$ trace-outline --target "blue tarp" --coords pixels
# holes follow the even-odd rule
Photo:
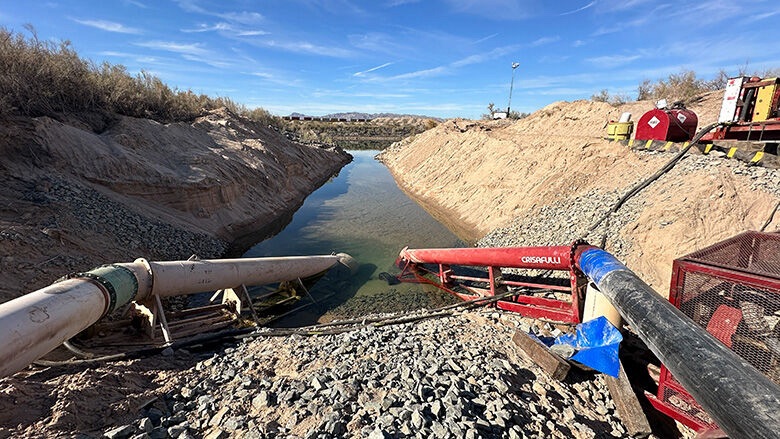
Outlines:
[[[623,338],[619,330],[612,325],[604,316],[576,325],[576,334],[564,334],[555,339],[554,344],[566,344],[575,348],[576,352],[570,359],[610,376],[617,377],[620,365],[618,354],[619,345]]]

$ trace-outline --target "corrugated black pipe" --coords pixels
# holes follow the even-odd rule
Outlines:
[[[602,249],[582,245],[575,253],[575,262],[587,277],[595,283],[601,292],[605,294],[631,327],[699,403],[731,438],[780,438],[780,387],[732,351],[661,296],[614,257]]]

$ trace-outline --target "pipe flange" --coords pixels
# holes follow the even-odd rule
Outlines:
[[[577,272],[582,273],[576,263],[576,254],[579,247],[584,246],[591,246],[585,239],[579,238],[574,241],[571,245],[570,249],[569,258],[570,266],[572,270]]]
[[[124,267],[113,264],[101,266],[87,272],[78,272],[67,275],[57,280],[58,282],[70,279],[77,279],[79,278],[88,279],[99,285],[108,295],[108,305],[102,316],[108,315],[113,312],[117,307],[129,302],[138,290],[138,283],[136,278],[132,271]],[[126,285],[120,285],[120,292],[124,296],[118,299],[118,291],[113,283],[122,281],[116,277],[116,270],[121,272],[120,276],[125,280],[129,279],[131,288],[128,290]],[[131,297],[123,297],[128,295]]]

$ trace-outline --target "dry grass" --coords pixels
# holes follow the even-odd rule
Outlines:
[[[117,113],[127,116],[152,119],[163,123],[190,121],[211,109],[226,107],[232,111],[263,122],[273,123],[273,116],[261,109],[249,110],[227,98],[215,98],[170,88],[158,78],[145,72],[132,76],[124,66],[105,63],[98,65],[79,57],[68,41],[57,43],[40,40],[32,27],[28,26],[30,38],[0,27],[0,110],[0,114],[15,114],[34,117],[97,112]]]
[[[695,72],[691,71],[682,71],[679,73],[671,74],[665,79],[660,79],[654,82],[647,80],[643,81],[638,88],[638,95],[637,100],[653,100],[666,99],[670,102],[681,101],[687,103],[697,96],[710,91],[718,90],[725,87],[725,72],[711,80],[705,80],[698,78]]]

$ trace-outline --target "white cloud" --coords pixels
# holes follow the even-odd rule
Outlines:
[[[655,0],[600,0],[595,8],[604,13],[613,13],[617,11],[622,11],[627,10],[634,11],[638,9],[641,5],[649,3],[655,3]]]
[[[216,31],[231,30],[233,29],[228,23],[220,22],[213,25],[200,24],[194,29],[181,29],[182,32],[189,33],[195,33]]]
[[[389,0],[385,5],[385,6],[390,7],[395,7],[408,4],[418,3],[422,0]]]
[[[367,73],[382,69],[389,66],[393,64],[393,62],[388,62],[381,65],[373,67],[369,69],[362,71],[357,72],[352,75],[358,77],[363,76]]]
[[[97,53],[98,55],[112,57],[132,57],[135,55],[126,52],[110,51],[102,51]]]
[[[750,23],[766,19],[774,16],[780,14],[780,10],[775,10],[777,11],[766,12],[768,13],[757,14],[749,17],[742,21],[742,23]]]
[[[500,47],[494,49],[489,52],[479,53],[450,63],[450,67],[458,68],[474,64],[478,64],[486,61],[503,57],[519,50],[520,46],[516,45]]]
[[[261,30],[253,30],[241,29],[228,22],[218,22],[212,25],[204,24],[199,24],[195,29],[181,29],[182,32],[188,33],[217,32],[229,36],[257,36],[268,35],[268,32]]]
[[[264,21],[265,17],[258,12],[248,11],[215,12],[200,6],[196,0],[175,0],[181,9],[187,12],[216,17],[226,20],[233,23],[243,24],[247,25],[260,23]]]
[[[145,4],[140,2],[141,1],[131,0],[123,0],[124,2],[125,3],[134,6],[144,9],[146,9],[149,7]]]
[[[243,31],[239,31],[234,35],[241,36],[256,36],[269,35],[269,32],[264,31],[260,30],[245,30]]]
[[[592,64],[598,67],[607,68],[612,68],[617,67],[628,64],[638,59],[640,59],[640,55],[633,55],[629,56],[621,55],[609,55],[603,56],[590,58],[586,58],[585,62]]]
[[[353,56],[353,52],[347,49],[331,46],[316,45],[306,41],[281,41],[270,40],[266,41],[254,41],[253,44],[287,51],[291,52],[339,58],[345,58]]]
[[[199,62],[218,68],[225,68],[230,66],[231,64],[230,62],[214,58],[184,53],[181,58],[191,61],[195,62]]]
[[[587,9],[590,8],[596,4],[596,1],[591,1],[591,2],[584,6],[577,9],[566,12],[559,14],[561,16],[570,15]]]
[[[530,44],[531,47],[537,47],[555,42],[556,42],[560,40],[560,36],[555,36],[553,37],[543,37],[536,40],[531,43]]]
[[[396,80],[402,80],[431,77],[440,76],[448,73],[449,69],[445,66],[440,66],[434,68],[415,71],[390,77],[385,79]]]
[[[477,40],[472,43],[472,44],[476,44],[475,45],[486,41],[491,39],[499,35],[498,33],[494,33],[492,34]]]
[[[212,67],[223,69],[233,65],[232,59],[223,57],[206,48],[202,44],[194,43],[182,43],[167,41],[149,41],[134,43],[135,45],[155,50],[164,51],[179,54],[181,58],[190,61],[205,64]]]
[[[149,41],[145,42],[133,43],[138,46],[152,49],[165,51],[182,54],[201,56],[211,55],[210,51],[202,47],[202,45],[197,43],[192,43],[188,44],[166,41]]]
[[[129,34],[139,34],[143,33],[142,30],[135,28],[126,26],[120,23],[104,20],[88,20],[71,18],[71,20],[77,23],[87,26],[110,32]]]
[[[262,79],[265,81],[270,83],[287,87],[301,87],[304,83],[299,79],[293,79],[287,74],[282,75],[265,72],[253,72],[249,74]]]
[[[240,11],[242,12],[232,12],[216,14],[217,16],[226,20],[243,24],[256,24],[264,21],[264,16],[256,12]]]
[[[187,12],[197,13],[210,15],[208,11],[198,5],[196,0],[173,0],[178,4],[180,8]]]
[[[444,0],[457,12],[481,16],[495,20],[517,20],[527,18],[534,15],[539,9],[544,2],[533,0]]]

